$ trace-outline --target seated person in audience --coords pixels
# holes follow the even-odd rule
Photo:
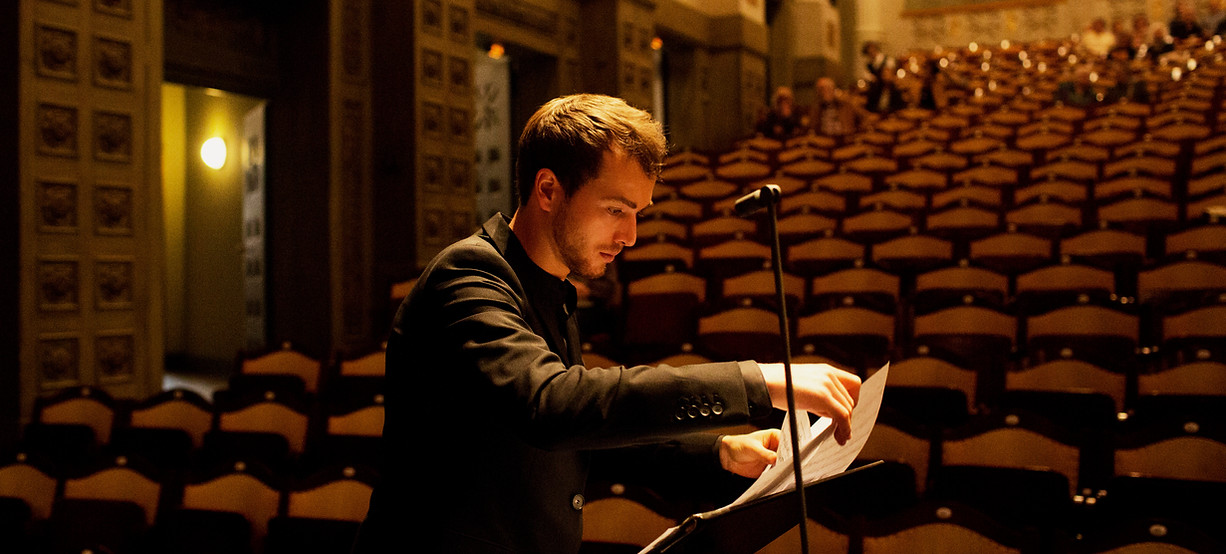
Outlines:
[[[897,63],[893,58],[885,55],[876,42],[865,42],[862,52],[866,59],[864,80],[865,84],[865,108],[871,112],[885,114],[905,107],[905,100],[897,84]]]
[[[1106,57],[1111,48],[1115,45],[1117,39],[1114,33],[1107,28],[1106,20],[1101,17],[1093,19],[1088,27],[1082,34],[1080,44],[1083,51],[1087,54],[1094,57],[1101,58]]]
[[[1191,38],[1197,38],[1202,36],[1204,32],[1197,19],[1195,5],[1189,0],[1177,0],[1174,19],[1168,25],[1168,34],[1177,41],[1182,41]]]
[[[794,93],[790,87],[780,86],[775,92],[772,108],[756,123],[756,130],[764,136],[779,139],[785,139],[795,135],[800,127],[801,119],[795,108]]]
[[[1111,31],[1115,38],[1114,43],[1107,53],[1107,57],[1111,57],[1117,48],[1124,47],[1128,53],[1130,57],[1134,55],[1133,41],[1131,26],[1123,20],[1119,19],[1113,19],[1111,25]]]
[[[1108,70],[1116,82],[1104,94],[1104,103],[1115,103],[1125,99],[1130,102],[1149,103],[1150,97],[1148,89],[1148,83],[1132,69],[1132,59],[1128,46],[1118,45],[1111,52],[1108,62]]]
[[[649,366],[588,369],[582,363],[572,275],[599,278],[621,250],[635,243],[637,215],[649,205],[667,147],[662,127],[647,113],[608,96],[581,94],[552,100],[531,116],[520,138],[516,171],[519,206],[512,218],[497,213],[475,234],[444,249],[427,266],[396,315],[387,348],[386,420],[382,437],[386,462],[352,552],[493,552],[576,553],[580,548],[586,478],[596,450],[633,446],[646,458],[639,468],[686,461],[687,476],[721,470],[753,478],[777,460],[778,430],[766,429],[739,436],[702,433],[748,423],[787,405],[782,364],[759,364],[751,361],[712,363],[689,367]],[[821,364],[794,364],[793,379],[797,408],[832,418],[838,443],[850,439],[850,418],[861,384],[855,375]]]
[[[805,119],[806,125],[816,134],[835,137],[840,137],[856,133],[863,118],[860,109],[854,103],[847,93],[837,88],[833,80],[828,77],[821,77],[816,81],[815,88],[816,95],[814,103]]]
[[[1147,53],[1152,52],[1154,56],[1160,55],[1171,48],[1172,41],[1169,36],[1167,26],[1160,22],[1152,22],[1146,13],[1141,12],[1134,15],[1130,37],[1130,44],[1134,57],[1138,59],[1145,58]]]
[[[896,67],[896,61],[884,53],[878,43],[874,41],[867,41],[862,46],[861,53],[865,60],[864,72],[861,78],[870,84],[878,79],[880,74],[886,70],[893,71]]]
[[[1209,0],[1207,12],[1203,18],[1199,22],[1201,29],[1206,37],[1211,37],[1215,35],[1220,35],[1226,32],[1226,0]]]
[[[911,99],[907,104],[930,110],[942,110],[948,107],[950,103],[948,89],[953,83],[948,73],[943,70],[940,64],[940,59],[926,61],[922,70],[913,82]]]
[[[1076,67],[1070,76],[1059,83],[1055,95],[1056,100],[1062,102],[1066,105],[1078,107],[1086,107],[1099,103],[1098,92],[1095,88],[1091,78],[1093,72],[1091,67],[1083,64]]]

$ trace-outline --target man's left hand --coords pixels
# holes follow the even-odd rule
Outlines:
[[[777,460],[776,450],[778,450],[781,434],[779,429],[766,429],[747,434],[739,435],[726,435],[721,438],[719,448],[720,463],[724,469],[741,476],[752,478],[757,478],[763,473],[767,466],[775,464]]]

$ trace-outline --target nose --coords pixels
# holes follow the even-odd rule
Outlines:
[[[637,236],[637,219],[632,217],[627,219],[618,227],[618,233],[615,237],[615,241],[625,247],[634,246]]]

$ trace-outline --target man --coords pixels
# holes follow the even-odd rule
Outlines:
[[[855,133],[858,129],[862,118],[858,107],[840,90],[836,86],[833,80],[828,77],[817,78],[815,85],[816,99],[810,111],[808,124],[817,134],[834,137],[841,137]]]
[[[1219,35],[1226,31],[1226,0],[1209,0],[1206,13],[1200,22],[1200,26],[1206,37],[1211,37],[1215,35]]]
[[[1117,38],[1114,32],[1107,27],[1106,19],[1098,17],[1093,19],[1082,35],[1081,40],[1081,45],[1085,52],[1091,56],[1097,58],[1105,58],[1117,42]]]
[[[571,274],[597,278],[623,248],[635,244],[637,215],[649,205],[666,145],[661,129],[647,114],[615,98],[578,94],[549,102],[530,119],[520,138],[517,171],[518,209],[512,219],[496,214],[476,234],[445,249],[426,268],[396,315],[388,348],[385,448],[387,464],[355,547],[355,552],[576,552],[580,545],[584,486],[593,450],[660,443],[741,475],[755,477],[776,460],[777,430],[721,437],[693,432],[745,422],[786,405],[781,365],[734,362],[685,367],[586,368],[582,364]],[[850,415],[861,384],[855,376],[824,365],[798,365],[793,368],[798,407],[833,419],[841,443],[849,437]]]
[[[781,140],[789,138],[795,135],[800,125],[800,118],[796,112],[794,94],[791,88],[786,86],[779,86],[775,93],[772,108],[761,117],[755,126],[756,131],[764,136]]]

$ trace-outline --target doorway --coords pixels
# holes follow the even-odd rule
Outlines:
[[[265,304],[264,115],[266,100],[216,89],[167,83],[162,86],[163,206],[166,269],[165,312],[166,386],[187,386],[208,397],[217,386],[226,382],[240,351],[263,349],[266,335]]]

